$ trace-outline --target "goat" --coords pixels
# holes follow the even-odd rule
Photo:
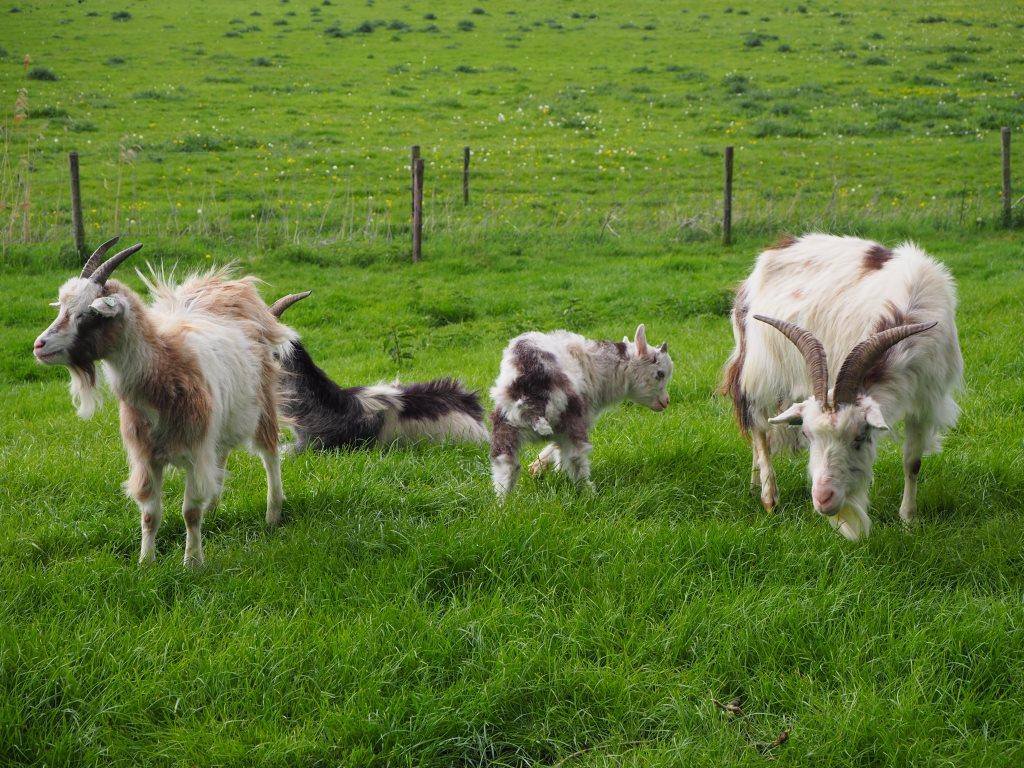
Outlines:
[[[109,386],[120,401],[120,430],[131,470],[124,489],[139,505],[141,521],[140,564],[156,560],[155,538],[162,518],[161,494],[164,470],[169,463],[186,468],[183,514],[186,526],[185,565],[200,565],[203,561],[201,529],[203,515],[216,506],[223,489],[225,463],[230,450],[245,444],[261,456],[267,477],[266,523],[278,524],[284,499],[277,448],[278,435],[279,365],[275,356],[292,339],[291,331],[277,322],[253,287],[254,278],[231,279],[228,268],[192,275],[178,286],[154,272],[152,279],[142,278],[154,299],[149,307],[126,285],[109,278],[116,267],[142,247],[140,243],[102,260],[119,237],[103,243],[85,264],[80,275],[65,282],[59,292],[57,319],[35,340],[34,354],[40,364],[68,366],[72,375],[71,390],[80,417],[90,418],[101,400],[97,391],[96,364],[99,360]]]
[[[551,438],[529,470],[534,477],[551,464],[591,489],[589,432],[602,411],[626,398],[660,412],[669,405],[668,387],[674,367],[666,343],[655,349],[647,344],[644,325],[638,326],[633,342],[592,341],[563,329],[549,333],[530,332],[512,339],[504,352],[497,380],[490,394],[496,406],[492,414],[491,458],[493,487],[500,500],[512,490],[520,470],[518,452],[523,440]]]
[[[869,535],[868,496],[877,450],[876,437],[903,420],[905,432],[903,447],[904,490],[899,517],[908,524],[916,513],[916,493],[922,455],[940,450],[940,437],[956,423],[959,411],[954,397],[962,384],[963,363],[957,335],[955,283],[947,270],[914,244],[905,242],[894,250],[857,238],[810,234],[797,239],[788,237],[761,253],[751,274],[739,287],[731,316],[736,347],[726,366],[722,390],[732,398],[741,431],[751,437],[753,449],[751,487],[760,487],[762,504],[771,512],[779,498],[770,455],[781,449],[808,446],[813,506],[845,537],[854,542]],[[844,361],[830,373],[828,359]]]
[[[284,374],[282,381],[282,413],[297,436],[292,451],[300,452],[311,446],[320,450],[422,440],[449,440],[457,442],[486,442],[489,436],[483,422],[483,412],[477,393],[469,391],[457,380],[448,378],[404,385],[400,383],[341,388],[314,362],[297,335],[290,342],[281,357]],[[291,305],[309,295],[309,291],[282,297],[269,308],[277,318]]]

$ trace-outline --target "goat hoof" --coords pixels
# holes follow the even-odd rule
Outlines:
[[[529,465],[528,470],[529,474],[533,477],[537,477],[539,475],[545,470],[546,464],[539,459],[537,459]]]
[[[766,512],[770,513],[774,513],[776,507],[778,502],[777,498],[766,498],[762,497],[761,500],[763,506]]]

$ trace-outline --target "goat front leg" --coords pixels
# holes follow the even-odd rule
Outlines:
[[[549,465],[554,464],[555,468],[560,468],[560,461],[561,459],[559,447],[556,443],[550,443],[543,448],[535,461],[529,465],[529,471],[530,475],[535,477],[541,474]]]
[[[589,457],[592,447],[590,443],[585,440],[575,440],[561,449],[562,465],[568,476],[575,482],[584,485],[589,491],[595,491],[596,487],[590,478],[590,462]]]
[[[771,513],[778,504],[778,492],[775,474],[771,462],[771,456],[767,432],[754,430],[752,434],[752,438],[754,446],[754,453],[757,459],[761,489],[760,497],[765,510]]]
[[[147,462],[139,462],[132,465],[129,479],[126,485],[127,494],[136,501],[140,511],[141,544],[139,560],[140,564],[156,562],[155,538],[162,519],[162,497],[163,467]]]
[[[925,440],[925,431],[918,422],[907,419],[905,423],[905,434],[903,450],[904,490],[899,515],[904,524],[909,524],[917,513],[916,494]]]

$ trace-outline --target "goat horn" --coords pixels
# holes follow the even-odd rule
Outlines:
[[[801,353],[806,363],[811,380],[814,396],[823,409],[828,409],[828,377],[827,358],[822,344],[812,333],[793,323],[760,315],[754,315],[755,319],[770,325],[782,332],[797,348]]]
[[[281,298],[274,302],[268,309],[274,316],[279,318],[289,307],[307,297],[311,294],[311,291],[304,291],[304,292],[288,295]]]
[[[934,328],[938,322],[932,322],[902,325],[875,333],[854,347],[844,360],[837,377],[834,392],[835,406],[854,403],[864,378],[868,372],[891,347],[910,336]]]
[[[99,245],[83,266],[80,278],[89,278],[100,263],[107,252],[120,239],[121,235],[118,235]]]
[[[90,279],[100,285],[104,285],[114,270],[125,260],[144,246],[139,243],[116,253],[116,254],[105,261],[90,275]]]

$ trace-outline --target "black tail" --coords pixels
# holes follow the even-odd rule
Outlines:
[[[483,410],[477,392],[467,390],[461,382],[452,378],[445,377],[426,382],[397,386],[401,391],[400,399],[401,403],[400,418],[407,419],[437,420],[452,412],[460,412],[483,424]]]

